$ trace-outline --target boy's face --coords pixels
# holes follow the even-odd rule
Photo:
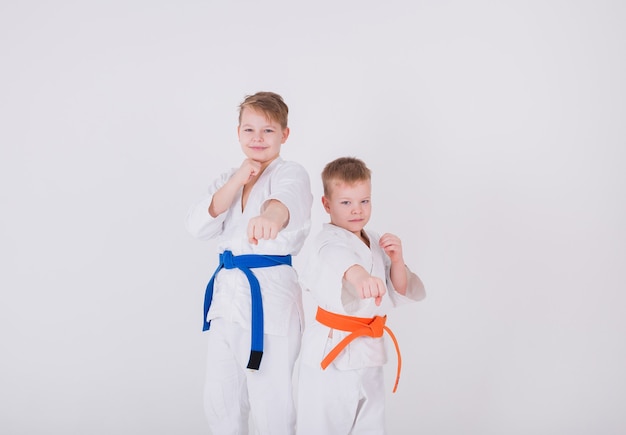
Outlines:
[[[358,236],[360,236],[361,231],[368,222],[371,215],[371,184],[370,180],[364,180],[349,184],[342,182],[332,182],[330,197],[322,196],[322,203],[327,213],[329,213],[331,223],[352,232]]]
[[[280,152],[281,146],[287,139],[289,135],[289,128],[282,129],[280,124],[267,118],[264,114],[248,107],[245,107],[242,112],[240,125],[238,127],[238,136],[240,144],[245,155],[250,159],[261,163],[266,166],[279,156]]]

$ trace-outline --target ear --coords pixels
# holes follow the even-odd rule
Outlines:
[[[324,196],[323,195],[321,199],[324,208],[327,213],[330,214],[330,203],[329,199]]]
[[[285,127],[287,128],[283,129],[283,134],[281,144],[284,144],[287,140],[289,136],[290,132],[290,131],[289,127]]]

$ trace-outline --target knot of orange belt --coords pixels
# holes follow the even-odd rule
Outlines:
[[[397,355],[397,372],[393,392],[396,392],[399,381],[401,369],[401,356],[397,339],[389,328],[385,326],[386,316],[375,316],[372,318],[364,318],[345,315],[329,312],[318,306],[316,316],[316,320],[322,324],[331,328],[351,333],[336,345],[321,362],[321,367],[325,370],[328,366],[351,341],[360,336],[367,336],[376,338],[381,337],[385,330],[389,335],[394,343]]]

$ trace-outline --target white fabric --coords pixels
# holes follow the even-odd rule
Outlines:
[[[303,337],[300,358],[297,405],[297,435],[380,435],[385,434],[384,404],[385,396],[382,366],[386,363],[386,334],[379,338],[359,337],[350,343],[325,370],[321,369],[320,362],[349,332],[334,330],[315,321],[308,322]],[[405,296],[396,292],[390,280],[390,260],[379,245],[379,234],[366,230],[370,243],[370,249],[353,233],[331,224],[324,224],[323,228],[313,241],[311,254],[301,279],[304,288],[311,292],[318,305],[328,311],[359,317],[385,316],[389,310],[398,305],[416,301],[424,297],[424,287],[418,276],[405,267],[408,277],[408,288]],[[361,299],[356,292],[343,278],[345,271],[357,263],[373,275],[382,279],[387,283],[387,293],[383,296],[381,306],[376,306],[373,298]]]
[[[310,230],[310,213],[312,201],[309,176],[302,166],[294,162],[285,161],[279,157],[270,164],[261,175],[250,192],[245,210],[241,208],[242,188],[229,210],[214,218],[207,212],[213,195],[223,185],[237,169],[226,172],[213,182],[204,196],[190,208],[187,217],[187,228],[192,235],[202,240],[217,238],[217,248],[214,263],[206,268],[212,273],[218,263],[218,253],[231,249],[234,255],[251,254],[282,255],[295,255],[299,253]],[[252,269],[262,288],[265,334],[286,335],[289,316],[294,303],[302,319],[301,289],[296,271],[290,266],[283,265],[273,267]],[[207,318],[209,320],[222,317],[250,330],[251,314],[250,286],[245,275],[238,269],[222,269],[215,279],[213,299]],[[247,226],[250,219],[260,214],[264,205],[271,199],[277,199],[289,209],[289,221],[287,226],[279,232],[276,240],[259,240],[258,245],[249,244],[247,234]]]
[[[366,231],[370,241],[370,248],[351,232],[331,224],[324,224],[322,231],[314,238],[311,254],[306,267],[300,276],[304,289],[310,291],[318,305],[327,311],[359,317],[385,316],[395,306],[419,300],[423,296],[424,288],[418,276],[405,267],[409,276],[406,295],[401,295],[395,291],[390,279],[390,259],[378,244],[380,237],[376,232]],[[387,362],[385,339],[386,334],[379,338],[360,337],[347,346],[331,364],[342,370],[377,366],[381,366]],[[343,331],[333,330],[329,340],[330,328],[314,321],[309,323],[304,333],[301,359],[312,365],[319,365],[326,354],[350,333]],[[345,271],[352,266],[357,264],[362,266],[372,275],[383,279],[387,285],[387,292],[382,299],[381,306],[376,306],[373,298],[361,299],[353,288],[343,278]]]
[[[210,329],[206,333],[209,347],[205,388],[205,410],[211,431],[216,435],[244,435],[248,433],[248,414],[252,415],[254,434],[293,435],[295,430],[295,410],[292,393],[292,373],[300,347],[303,324],[302,292],[295,269],[286,265],[252,269],[260,284],[264,310],[264,350],[259,371],[246,369],[250,351],[251,307],[250,285],[244,273],[237,269],[222,269],[215,279],[213,297],[207,320],[212,320]],[[237,169],[225,172],[212,183],[204,196],[189,209],[186,221],[188,231],[200,240],[217,239],[217,249],[213,264],[207,266],[207,273],[213,273],[219,261],[218,254],[229,249],[235,254],[297,255],[309,233],[312,198],[308,173],[301,165],[283,160],[279,157],[266,168],[250,191],[246,206],[242,212],[242,188],[228,211],[214,218],[207,212],[214,194]],[[272,199],[278,200],[289,209],[289,221],[274,240],[259,240],[258,245],[248,243],[247,228],[250,219],[260,214],[267,202]]]
[[[371,367],[346,371],[337,369],[332,364],[323,371],[319,365],[313,366],[306,364],[300,364],[297,425],[296,435],[385,435],[385,404],[384,379],[382,367]],[[321,386],[331,386],[333,388],[321,388]]]
[[[251,414],[252,433],[266,435],[294,435],[296,416],[293,394],[292,369],[300,348],[299,318],[294,315],[290,320],[290,330],[287,336],[265,335],[263,359],[258,371],[245,369],[250,353],[250,332],[238,325],[220,318],[213,321],[210,329],[204,333],[208,340],[208,345],[205,388],[204,393],[204,408],[211,433],[215,435],[247,435],[249,426],[248,415]]]

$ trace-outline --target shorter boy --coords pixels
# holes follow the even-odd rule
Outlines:
[[[313,240],[310,258],[301,278],[304,289],[309,290],[318,305],[316,320],[308,325],[303,335],[298,388],[297,435],[364,434],[385,434],[385,423],[383,365],[387,362],[384,332],[392,337],[397,351],[399,377],[401,359],[397,343],[390,329],[385,326],[386,312],[397,305],[423,299],[426,292],[420,278],[404,264],[401,240],[397,236],[387,233],[381,236],[364,228],[371,216],[371,173],[363,161],[350,157],[342,157],[327,164],[322,173],[324,193],[322,203],[331,220]]]

